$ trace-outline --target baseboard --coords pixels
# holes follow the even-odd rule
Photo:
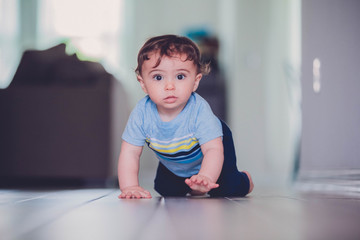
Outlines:
[[[342,169],[340,170],[316,170],[300,171],[296,181],[296,188],[301,191],[312,192],[328,192],[336,194],[341,194],[359,196],[360,198],[360,169]]]

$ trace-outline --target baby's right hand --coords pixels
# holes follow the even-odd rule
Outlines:
[[[194,194],[197,195],[201,194],[205,194],[211,190],[211,189],[218,188],[219,186],[219,184],[215,183],[208,177],[204,175],[198,174],[197,175],[193,175],[191,178],[185,179],[185,183],[192,189]]]
[[[121,190],[123,192],[117,197],[120,199],[130,199],[134,198],[138,199],[143,198],[152,198],[150,192],[139,186],[129,186],[131,187],[127,187]]]

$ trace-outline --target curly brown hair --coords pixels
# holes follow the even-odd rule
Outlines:
[[[174,35],[161,35],[148,39],[139,51],[137,59],[138,65],[135,71],[137,75],[141,75],[142,67],[144,61],[149,60],[149,53],[159,52],[159,57],[154,67],[156,67],[160,64],[161,60],[164,56],[171,57],[177,54],[185,54],[187,57],[185,61],[193,61],[193,62],[197,68],[197,72],[205,75],[210,72],[210,68],[208,63],[202,63],[200,51],[197,45],[187,37],[180,36]]]

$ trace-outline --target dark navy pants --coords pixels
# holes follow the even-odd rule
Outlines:
[[[249,179],[245,173],[238,171],[236,163],[236,157],[232,134],[228,126],[221,120],[223,132],[224,161],[222,170],[218,180],[219,187],[210,191],[209,196],[213,197],[237,196],[241,197],[246,195],[249,190]],[[185,182],[186,177],[180,177],[174,174],[170,171],[160,162],[159,164],[154,182],[155,184],[155,189],[161,196],[184,196],[192,191],[190,187]]]

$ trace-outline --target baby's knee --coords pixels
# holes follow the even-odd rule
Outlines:
[[[253,187],[253,183],[249,173],[249,175],[245,172],[234,171],[234,172],[226,174],[221,176],[218,182],[220,186],[217,188],[210,191],[209,194],[212,197],[243,197],[250,193],[252,191]]]

